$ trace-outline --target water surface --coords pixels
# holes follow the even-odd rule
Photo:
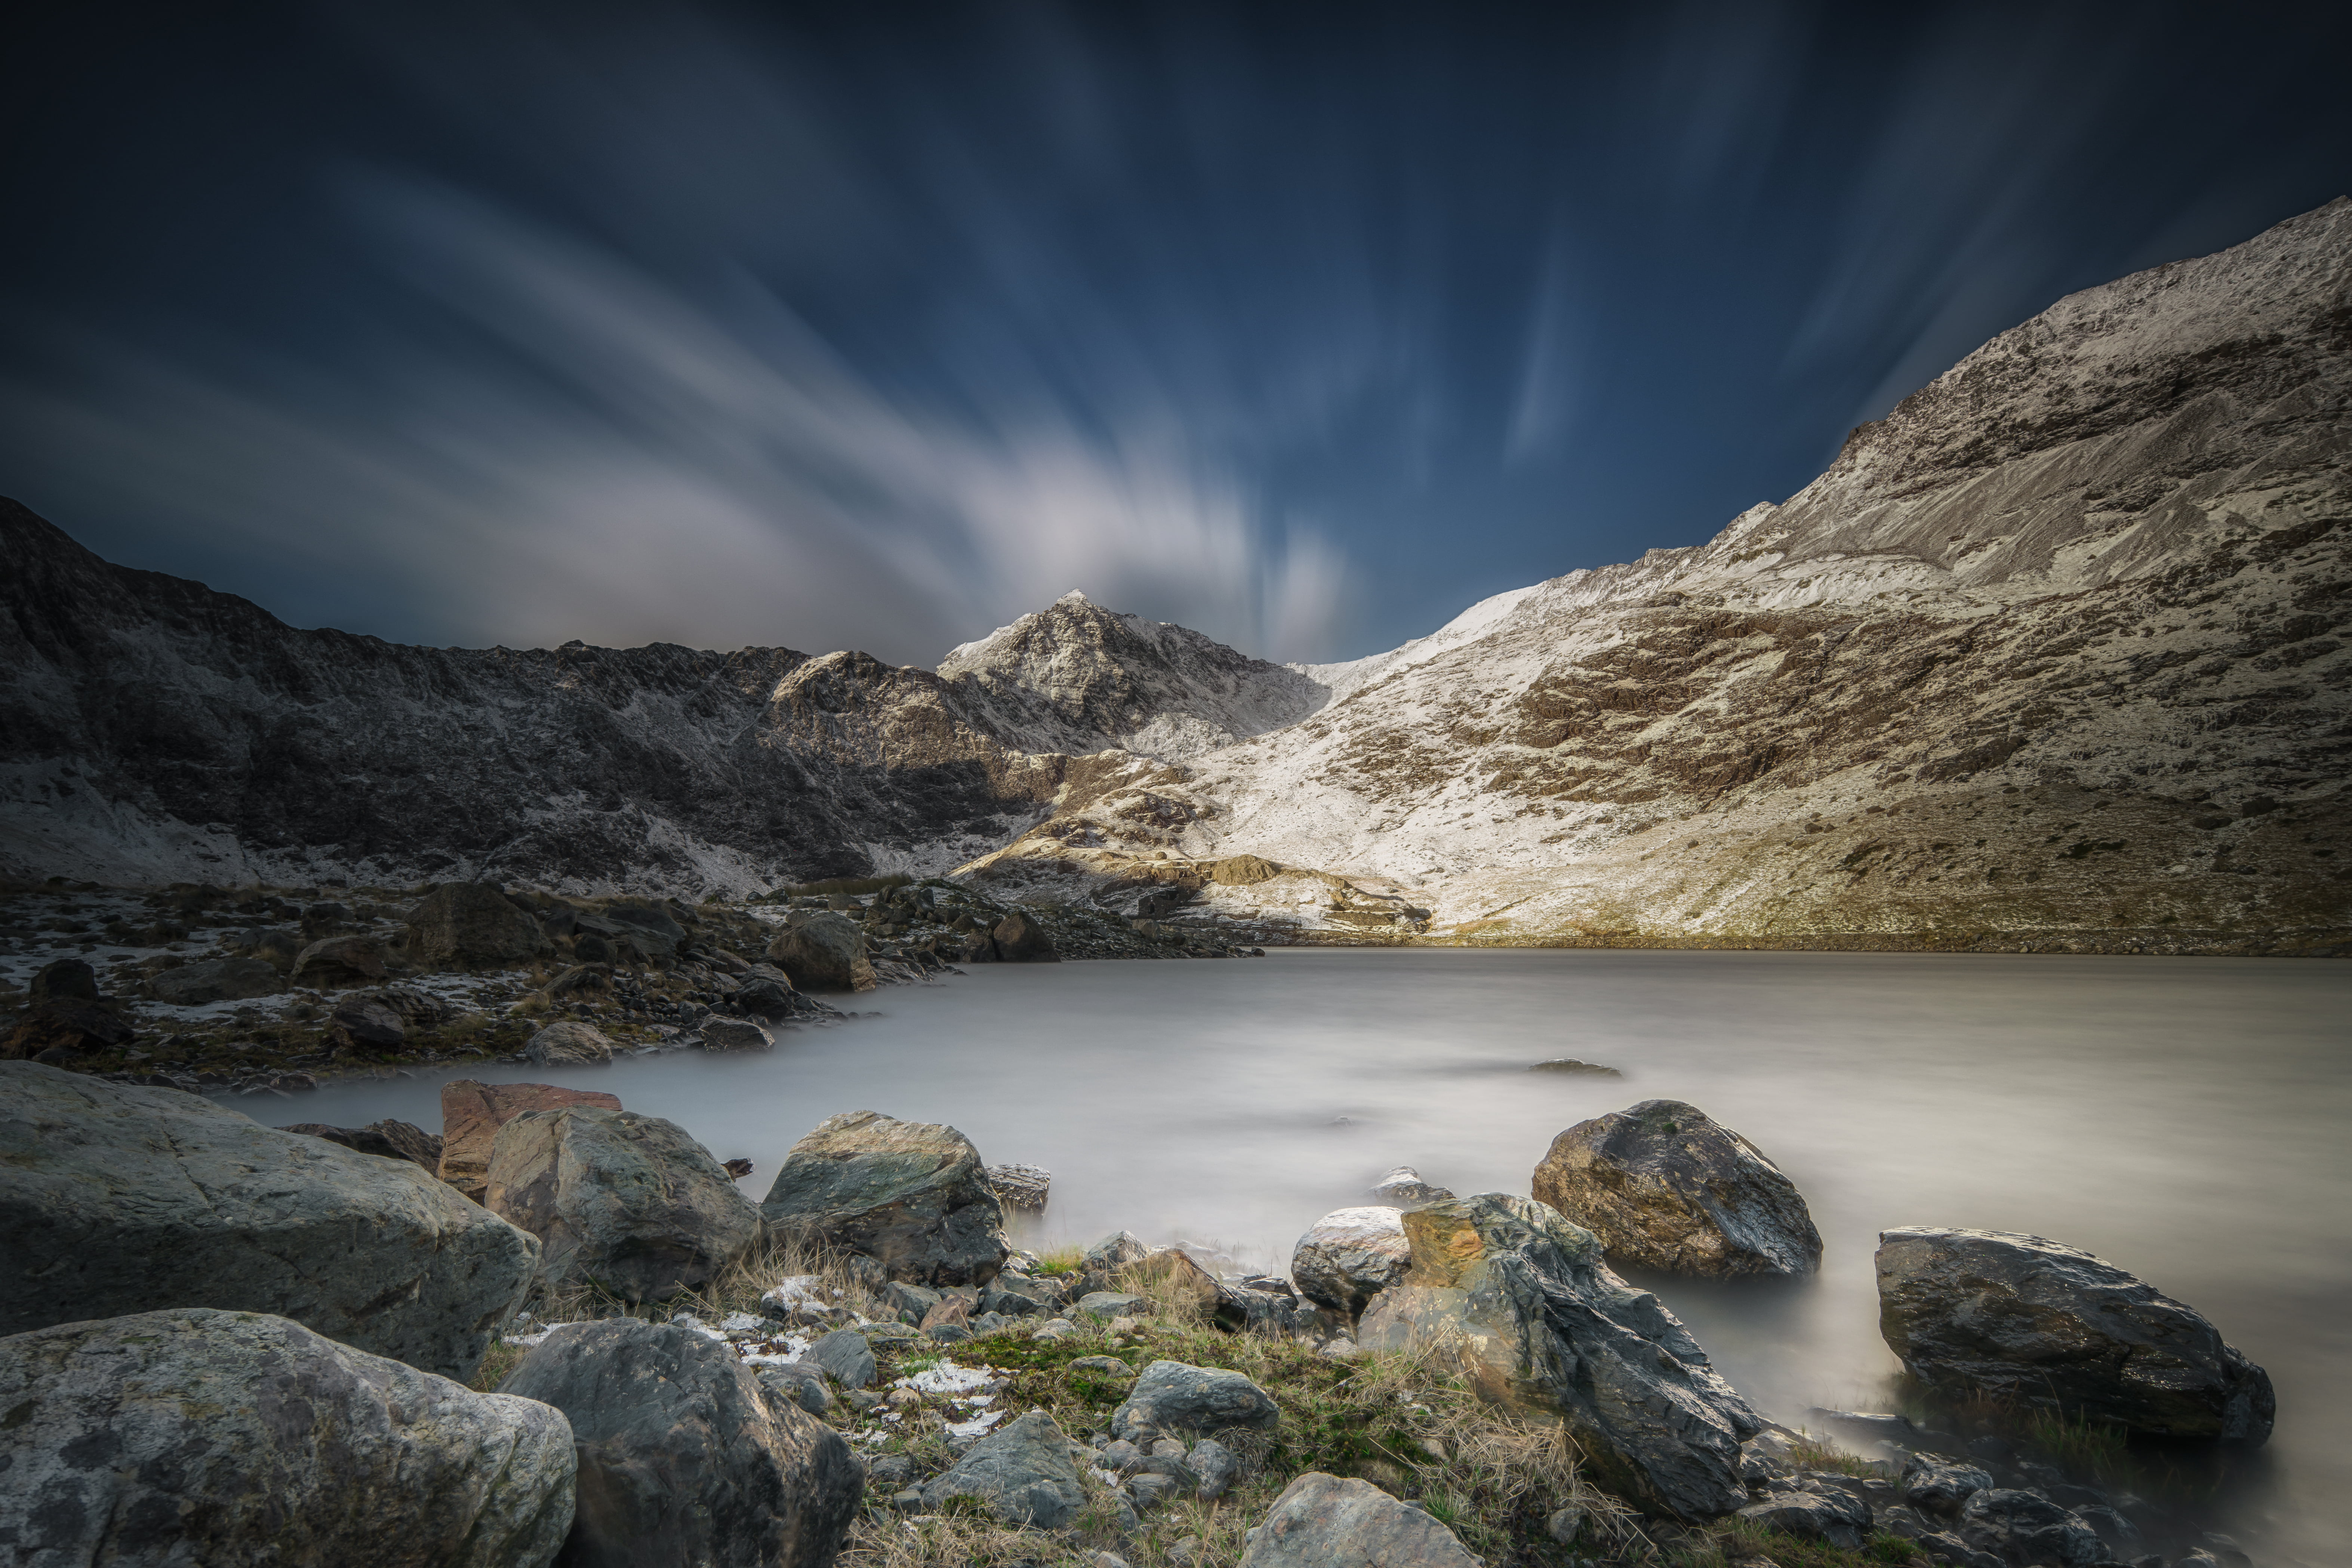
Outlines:
[[[1827,1246],[1822,1276],[1805,1286],[1724,1289],[1653,1280],[1730,1377],[1771,1415],[1799,1422],[1811,1405],[1884,1406],[1894,1362],[1877,1335],[1871,1254],[1880,1228],[1933,1223],[2033,1232],[2092,1250],[2202,1310],[2277,1383],[2277,1436],[2220,1500],[2221,1522],[2274,1561],[2352,1562],[2352,964],[2274,960],[1422,949],[1277,951],[1263,961],[982,966],[966,977],[862,996],[851,1024],[789,1034],[772,1055],[728,1058],[688,1053],[575,1070],[477,1069],[476,1076],[609,1089],[633,1109],[679,1121],[721,1157],[751,1157],[757,1197],[789,1144],[829,1113],[861,1108],[957,1125],[990,1161],[1041,1164],[1055,1174],[1045,1239],[1088,1240],[1110,1229],[1223,1246],[1245,1263],[1276,1263],[1307,1226],[1401,1163],[1458,1192],[1525,1191],[1552,1136],[1576,1121],[1652,1097],[1690,1100],[1759,1144],[1805,1193]],[[437,1129],[437,1079],[329,1086],[280,1113],[350,1126],[389,1114]],[[1622,1080],[1527,1073],[1528,1063],[1567,1055],[1619,1068]]]

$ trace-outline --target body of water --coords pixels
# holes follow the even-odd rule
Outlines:
[[[856,997],[851,1023],[786,1034],[772,1055],[680,1054],[580,1069],[475,1068],[471,1077],[599,1089],[688,1128],[718,1155],[755,1161],[745,1192],[761,1197],[788,1146],[829,1114],[859,1108],[957,1126],[990,1162],[1042,1164],[1055,1177],[1041,1241],[1088,1241],[1111,1229],[1222,1247],[1244,1264],[1281,1266],[1299,1233],[1400,1163],[1458,1192],[1525,1192],[1553,1135],[1575,1121],[1652,1097],[1688,1100],[1758,1143],[1806,1194],[1827,1247],[1817,1280],[1732,1288],[1648,1279],[1760,1408],[1795,1424],[1814,1405],[1885,1407],[1895,1363],[1878,1336],[1871,1256],[1881,1228],[1927,1223],[2032,1232],[2093,1251],[2204,1312],[2276,1382],[2280,1416],[2273,1443],[2234,1470],[2213,1517],[2269,1561],[2352,1562],[2352,963],[2292,961],[2030,956],[1412,949],[1277,951],[1263,961],[982,966],[965,977]],[[356,1125],[389,1115],[438,1130],[438,1078],[331,1085],[294,1103],[236,1102],[265,1119]],[[1528,1073],[1529,1063],[1566,1055],[1620,1068],[1622,1079]]]

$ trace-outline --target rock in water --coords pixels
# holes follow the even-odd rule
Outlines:
[[[500,1392],[552,1405],[572,1421],[579,1464],[579,1507],[563,1557],[568,1568],[822,1568],[838,1552],[863,1492],[863,1468],[843,1437],[782,1394],[771,1396],[729,1347],[680,1325],[613,1320],[556,1328],[503,1382]]]
[[[1310,1471],[1295,1478],[1272,1505],[1261,1527],[1251,1532],[1242,1568],[1328,1568],[1337,1564],[1376,1564],[1382,1568],[1478,1568],[1479,1563],[1445,1527],[1425,1510],[1407,1505],[1365,1481]]]
[[[1369,1193],[1383,1204],[1400,1208],[1452,1198],[1456,1195],[1451,1190],[1424,1182],[1417,1171],[1408,1165],[1392,1168]]]
[[[1324,1215],[1296,1243],[1290,1271],[1300,1293],[1309,1300],[1354,1319],[1381,1291],[1402,1280],[1412,1261],[1398,1207],[1361,1206],[1339,1209]]]
[[[1803,1200],[1789,1179],[1747,1140],[1685,1103],[1658,1099],[1578,1124],[1559,1134],[1533,1176],[1533,1196],[1598,1235],[1611,1262],[1707,1278],[1805,1275],[1818,1269],[1822,1244]]]
[[[1749,1500],[1739,1473],[1740,1444],[1762,1429],[1757,1415],[1719,1374],[1682,1324],[1650,1293],[1631,1289],[1604,1265],[1599,1239],[1541,1203],[1497,1193],[1423,1205],[1402,1216],[1414,1266],[1405,1280],[1376,1298],[1358,1326],[1358,1342],[1369,1351],[1424,1347],[1461,1371],[1484,1399],[1563,1419],[1598,1479],[1643,1509],[1695,1521],[1732,1512]]]
[[[791,1017],[795,1012],[798,999],[789,974],[772,965],[761,963],[740,977],[731,998],[732,1005],[742,1011],[764,1019],[780,1020]]]
[[[446,882],[436,887],[416,904],[408,920],[407,952],[411,962],[424,968],[500,968],[527,963],[554,951],[535,918],[492,884]]]
[[[1059,962],[1049,934],[1034,916],[1015,909],[1003,920],[991,932],[1000,962]]]
[[[1208,1435],[1238,1429],[1270,1429],[1279,1423],[1279,1409],[1265,1391],[1242,1373],[1162,1360],[1152,1363],[1143,1372],[1127,1398],[1112,1414],[1113,1436],[1143,1445],[1155,1436],[1179,1433]]]
[[[535,1032],[524,1047],[524,1056],[536,1066],[590,1065],[610,1063],[614,1051],[613,1042],[601,1030],[583,1022],[564,1021],[547,1026]]]
[[[444,1129],[439,1176],[478,1203],[484,1193],[486,1176],[498,1131],[509,1119],[528,1111],[577,1104],[619,1110],[622,1102],[610,1093],[570,1089],[544,1084],[487,1084],[461,1079],[444,1085],[441,1091]]]
[[[1006,1164],[986,1168],[983,1175],[1003,1208],[1034,1216],[1042,1213],[1048,1204],[1052,1174],[1042,1168],[1024,1164]]]
[[[803,991],[861,991],[873,989],[877,983],[865,951],[864,938],[856,924],[837,912],[814,912],[800,923],[785,927],[767,944],[766,956],[784,971],[794,987]]]
[[[385,1158],[406,1160],[431,1173],[437,1173],[443,1140],[406,1122],[384,1119],[362,1129],[349,1129],[317,1123],[289,1124],[278,1130],[324,1139],[361,1152]]]
[[[7,1262],[0,1270],[0,1333],[18,1333],[60,1322],[192,1305],[278,1314],[344,1343],[462,1381],[476,1371],[493,1331],[522,1300],[535,1269],[539,1243],[409,1163],[365,1155],[322,1140],[267,1129],[231,1110],[178,1090],[115,1086],[36,1063],[0,1063],[0,1224]]]
[[[972,1143],[950,1126],[903,1122],[867,1110],[834,1116],[793,1145],[761,1209],[782,1236],[812,1238],[863,1259],[877,1277],[933,1286],[986,1283],[1001,1268],[1009,1250],[1001,1235],[1003,1215]]]
[[[1972,1229],[1922,1226],[1884,1231],[1876,1259],[1882,1335],[1908,1371],[1930,1386],[1955,1394],[1981,1393],[2150,1436],[2260,1443],[2270,1436],[2276,1406],[2270,1380],[2199,1313],[2091,1254],[2037,1237]]]
[[[573,1517],[574,1442],[563,1417],[541,1403],[488,1394],[327,1339],[284,1318],[252,1312],[175,1309],[59,1325],[0,1340],[0,1546],[9,1563],[98,1564],[362,1563],[386,1568],[545,1568],[562,1545]]]
[[[707,1285],[757,1241],[763,1228],[760,1213],[708,1151],[673,1122],[624,1110],[572,1106],[517,1115],[498,1131],[487,1175],[485,1207],[542,1240],[541,1278],[551,1288],[593,1284],[629,1300],[659,1300]]]
[[[768,1028],[753,1019],[714,1015],[703,1020],[698,1028],[707,1049],[723,1051],[772,1049],[775,1038]]]
[[[981,1439],[950,1468],[931,1480],[920,1489],[924,1510],[935,1512],[953,1498],[977,1499],[999,1520],[1009,1525],[1057,1529],[1069,1522],[1085,1502],[1085,1492],[1070,1454],[1070,1440],[1048,1414],[1033,1410]]]

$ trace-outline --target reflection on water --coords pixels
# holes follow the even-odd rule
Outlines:
[[[1550,1138],[1570,1122],[1649,1097],[1688,1100],[1759,1143],[1805,1193],[1828,1247],[1821,1279],[1799,1286],[1732,1288],[1651,1279],[1730,1377],[1773,1415],[1800,1421],[1810,1405],[1885,1407],[1895,1363],[1877,1338],[1871,1255],[1878,1229],[1931,1222],[2033,1232],[2092,1250],[2200,1309],[2274,1378],[2281,1405],[2276,1436],[2225,1498],[2232,1531],[2319,1563],[2352,1560],[2352,966],[2319,962],[1864,954],[1406,950],[1277,952],[1265,961],[982,967],[967,977],[858,999],[868,1017],[788,1037],[772,1055],[732,1059],[688,1054],[572,1070],[495,1069],[480,1076],[598,1088],[688,1127],[719,1157],[751,1156],[758,1196],[788,1145],[827,1114],[860,1107],[960,1126],[990,1161],[1044,1164],[1056,1178],[1045,1238],[1086,1240],[1112,1228],[1223,1246],[1251,1265],[1285,1260],[1297,1233],[1402,1163],[1457,1191],[1525,1191]],[[327,1088],[281,1114],[351,1125],[388,1114],[437,1127],[437,1085],[425,1080]],[[1562,1056],[1618,1068],[1623,1079],[1524,1070]]]

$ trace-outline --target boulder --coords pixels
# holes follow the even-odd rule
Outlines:
[[[984,1168],[983,1176],[1003,1207],[1010,1211],[1033,1216],[1043,1213],[1047,1205],[1050,1193],[1051,1173],[1042,1168],[1024,1164],[1006,1164]]]
[[[767,1028],[752,1019],[714,1015],[704,1019],[697,1028],[707,1049],[725,1051],[773,1049],[774,1037]]]
[[[152,979],[147,988],[153,1000],[169,1005],[194,1006],[230,1000],[245,1000],[284,992],[287,986],[275,966],[257,957],[231,957],[196,962],[162,972]]]
[[[621,1100],[608,1093],[571,1089],[542,1084],[487,1085],[475,1080],[458,1079],[442,1086],[443,1150],[438,1173],[441,1179],[478,1202],[483,1194],[486,1176],[498,1131],[508,1121],[527,1111],[579,1104],[620,1110]]]
[[[1084,1489],[1070,1456],[1071,1441],[1049,1414],[1033,1410],[978,1440],[955,1465],[923,1486],[920,1500],[924,1510],[936,1512],[954,1498],[971,1498],[982,1502],[994,1517],[1007,1525],[1058,1529],[1071,1522],[1086,1500]]]
[[[600,911],[604,919],[619,927],[642,954],[666,966],[688,940],[688,932],[674,906],[647,900],[618,899],[608,900]]]
[[[405,1025],[397,1013],[375,995],[355,994],[341,998],[331,1012],[328,1035],[339,1050],[380,1052],[399,1050],[405,1039]]]
[[[625,1110],[576,1105],[518,1114],[499,1129],[486,1175],[485,1207],[542,1240],[541,1278],[552,1289],[590,1285],[627,1300],[657,1302],[709,1284],[760,1239],[763,1226],[758,1208],[739,1192],[718,1161],[676,1123]]]
[[[1696,1521],[1729,1513],[1749,1501],[1740,1473],[1740,1444],[1762,1429],[1752,1409],[1713,1368],[1690,1333],[1651,1293],[1632,1289],[1604,1265],[1600,1239],[1544,1204],[1499,1193],[1425,1205],[1402,1215],[1414,1265],[1404,1281],[1377,1297],[1358,1325],[1357,1341],[1366,1351],[1421,1349],[1460,1372],[1483,1398],[1564,1421],[1596,1479],[1646,1510]]]
[[[1126,1268],[1149,1256],[1152,1248],[1130,1232],[1121,1231],[1105,1237],[1088,1247],[1081,1257],[1074,1294],[1083,1295],[1113,1289],[1119,1284]]]
[[[292,963],[289,978],[298,985],[318,988],[341,988],[379,984],[387,978],[388,969],[382,945],[368,936],[348,935],[325,938],[304,946]]]
[[[1049,1315],[1060,1307],[1065,1297],[1061,1280],[1049,1277],[1034,1277],[1008,1266],[992,1278],[979,1298],[982,1312],[992,1311],[1009,1317]]]
[[[1412,1263],[1399,1207],[1360,1206],[1336,1210],[1321,1217],[1295,1245],[1290,1271],[1300,1293],[1307,1299],[1353,1319],[1381,1291],[1402,1280]]]
[[[1455,1195],[1451,1190],[1424,1182],[1413,1168],[1407,1166],[1392,1168],[1369,1193],[1383,1205],[1400,1208],[1452,1198]]]
[[[1424,1510],[1407,1505],[1366,1481],[1310,1471],[1295,1478],[1276,1499],[1260,1527],[1250,1532],[1242,1568],[1329,1568],[1336,1564],[1363,1564],[1387,1568],[1478,1568],[1480,1560],[1465,1549],[1450,1531]]]
[[[1182,1433],[1202,1436],[1239,1429],[1269,1430],[1279,1423],[1279,1409],[1264,1389],[1240,1372],[1205,1368],[1163,1360],[1147,1365],[1125,1401],[1112,1413],[1113,1436],[1139,1444],[1157,1436]]]
[[[1993,1488],[1993,1478],[1984,1469],[1968,1462],[1931,1454],[1911,1455],[1901,1476],[1900,1485],[1905,1502],[1925,1513],[1943,1518],[1956,1516],[1972,1494]]]
[[[863,1469],[843,1436],[782,1395],[770,1395],[728,1345],[683,1326],[620,1319],[558,1327],[506,1378],[499,1392],[552,1405],[571,1421],[577,1447],[579,1507],[563,1554],[567,1568],[822,1568],[837,1553],[863,1495]]]
[[[779,1021],[795,1015],[799,998],[788,973],[771,964],[763,963],[753,967],[740,977],[730,1001],[737,1009],[761,1018]]]
[[[472,1376],[494,1331],[525,1296],[537,1264],[539,1243],[411,1163],[360,1153],[332,1142],[262,1127],[237,1112],[178,1090],[116,1086],[35,1063],[0,1063],[0,1227],[8,1262],[0,1271],[0,1333],[22,1332],[68,1321],[194,1306],[278,1314],[344,1343],[461,1381]]]
[[[543,1067],[605,1064],[613,1060],[614,1044],[602,1031],[584,1022],[561,1021],[538,1029],[525,1045],[523,1055],[535,1065]]]
[[[1049,933],[1034,916],[1015,910],[998,923],[991,933],[1000,962],[1059,962]]]
[[[803,1353],[803,1359],[818,1366],[846,1389],[856,1390],[868,1386],[877,1375],[877,1364],[867,1337],[855,1330],[842,1329],[821,1335]]]
[[[1800,1489],[1770,1490],[1755,1502],[1738,1510],[1738,1517],[1771,1530],[1808,1539],[1820,1540],[1848,1552],[1858,1552],[1872,1529],[1872,1511],[1864,1501],[1840,1489],[1826,1489],[1817,1491]]]
[[[320,1138],[355,1151],[379,1157],[408,1161],[437,1175],[443,1140],[406,1122],[385,1119],[361,1129],[349,1129],[317,1123],[303,1123],[282,1126],[280,1131]]]
[[[1083,1296],[1073,1305],[1072,1310],[1104,1321],[1149,1310],[1151,1303],[1142,1296],[1120,1292],[1097,1291]]]
[[[27,985],[28,999],[36,1005],[47,1002],[78,1002],[96,1004],[100,996],[94,969],[87,962],[75,958],[60,958],[47,963],[35,972]]]
[[[416,904],[407,919],[406,952],[412,964],[438,969],[506,968],[522,964],[552,952],[552,945],[542,933],[537,919],[492,884],[448,882],[437,885]]]
[[[1214,1313],[1223,1296],[1223,1288],[1218,1279],[1181,1247],[1156,1248],[1142,1260],[1129,1267],[1126,1278],[1139,1290],[1147,1291],[1155,1300],[1176,1311],[1205,1317]]]
[[[574,1502],[573,1436],[562,1415],[542,1404],[486,1393],[338,1342],[278,1315],[194,1308],[175,1308],[54,1326],[0,1340],[0,1552],[10,1563],[40,1564],[364,1563],[390,1568],[545,1568],[572,1526]]]
[[[814,912],[800,922],[784,928],[767,945],[765,955],[783,970],[797,989],[807,991],[861,991],[873,989],[877,983],[865,952],[864,938],[856,924],[839,913]]]
[[[0,1046],[0,1059],[26,1059],[57,1049],[71,1057],[87,1056],[129,1045],[137,1036],[130,1022],[104,1007],[86,1001],[57,1000],[39,1003],[19,1016]]]
[[[865,1271],[876,1279],[900,1279],[930,1286],[983,1284],[998,1271],[1010,1251],[1002,1237],[1003,1211],[986,1181],[980,1156],[968,1139],[950,1126],[905,1122],[870,1110],[833,1116],[792,1146],[761,1209],[784,1237],[810,1239],[865,1261]]]
[[[1971,1548],[1990,1553],[2011,1564],[2053,1564],[2063,1568],[2084,1568],[2112,1562],[2112,1553],[2091,1525],[2065,1508],[2035,1492],[2022,1489],[1988,1489],[1972,1493],[1961,1510],[1958,1533]]]
[[[2276,1405],[2268,1375],[2226,1342],[2207,1319],[2127,1273],[2084,1251],[2034,1236],[1960,1228],[1909,1227],[1882,1232],[1876,1260],[1882,1335],[1907,1370],[1933,1389],[1961,1395],[1982,1394],[2146,1435],[2260,1444],[2270,1436]]]
[[[1786,1176],[1747,1140],[1684,1102],[1658,1100],[1577,1124],[1558,1135],[1533,1175],[1533,1196],[1598,1236],[1611,1262],[1706,1278],[1807,1275],[1818,1269],[1822,1244],[1801,1196]]]

